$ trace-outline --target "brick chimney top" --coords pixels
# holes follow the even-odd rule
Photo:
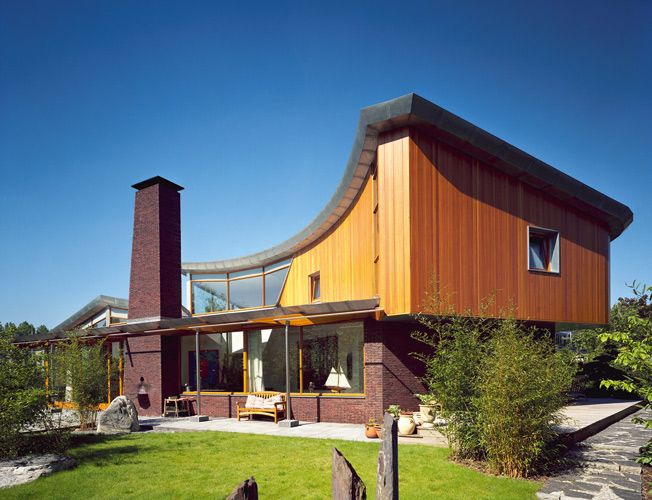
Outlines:
[[[180,318],[182,309],[181,296],[181,264],[180,191],[182,187],[160,176],[156,176],[133,185],[136,190],[135,197],[134,224],[131,265],[128,320],[152,318]]]
[[[184,189],[182,186],[176,184],[171,181],[160,176],[155,176],[135,184],[131,186],[139,191],[156,184],[160,184],[165,186],[175,191],[180,191]]]

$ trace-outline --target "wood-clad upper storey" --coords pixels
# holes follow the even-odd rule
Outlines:
[[[488,313],[499,317],[508,310],[519,319],[555,323],[603,324],[608,321],[609,297],[609,245],[633,220],[631,209],[417,95],[412,94],[363,109],[353,147],[341,184],[325,208],[302,232],[274,247],[246,257],[221,261],[185,263],[182,270],[191,276],[211,273],[238,276],[246,269],[266,269],[289,257],[293,259],[277,306],[292,307],[319,301],[324,303],[379,298],[380,307],[388,316],[418,313],[427,308],[426,297],[434,282],[459,312],[479,313],[480,304],[493,297]],[[528,261],[531,245],[528,231],[541,240],[542,252],[556,257],[544,267]],[[541,261],[540,254],[529,258]]]
[[[431,279],[435,277],[442,297],[448,296],[459,312],[469,310],[477,314],[482,301],[494,297],[488,313],[498,316],[511,307],[515,316],[523,320],[600,324],[608,321],[609,297],[609,232],[604,225],[577,211],[451,147],[422,130],[412,130],[410,136],[410,167],[411,311],[418,311],[424,306]],[[558,230],[560,238],[560,273],[551,273],[528,270],[527,225]]]

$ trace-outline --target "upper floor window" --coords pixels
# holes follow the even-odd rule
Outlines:
[[[311,302],[320,302],[320,276],[319,272],[310,275],[310,282]]]
[[[537,271],[559,273],[559,232],[553,230],[528,226],[528,270]]]

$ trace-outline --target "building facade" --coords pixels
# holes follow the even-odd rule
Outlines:
[[[434,292],[459,313],[478,315],[489,297],[493,299],[483,313],[498,318],[506,314],[553,331],[579,325],[603,325],[609,321],[609,246],[633,220],[632,210],[415,94],[410,94],[362,110],[353,148],[340,185],[325,208],[306,229],[276,247],[237,260],[181,262],[180,186],[158,176],[137,184],[129,301],[107,306],[103,325],[81,311],[65,322],[65,327],[89,325],[89,336],[106,337],[120,361],[120,391],[137,401],[141,414],[160,414],[165,396],[196,393],[199,379],[203,414],[234,417],[236,402],[243,402],[251,391],[285,391],[285,327],[289,329],[290,388],[294,418],[310,421],[361,422],[380,415],[390,403],[416,409],[415,392],[422,392],[422,367],[409,353],[423,349],[409,335],[419,327],[413,318],[418,313],[439,314],[431,301]],[[39,340],[55,344],[65,328],[59,328]],[[199,378],[196,374],[197,340],[199,344]]]

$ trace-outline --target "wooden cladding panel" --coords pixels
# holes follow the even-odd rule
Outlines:
[[[367,181],[360,195],[348,213],[327,233],[314,243],[294,256],[280,300],[280,306],[298,305],[310,303],[310,275],[319,271],[321,292],[320,301],[325,302],[361,299],[367,299],[376,295],[374,288],[372,245],[372,183]]]
[[[423,310],[432,277],[436,278],[444,296],[448,296],[459,312],[469,310],[476,313],[482,300],[494,294],[495,301],[488,313],[498,316],[512,305],[516,318],[538,321],[604,323],[608,320],[609,292],[609,236],[606,228],[582,214],[514,179],[429,136],[426,132],[412,130],[409,144],[411,249],[411,311],[416,312]],[[560,273],[556,275],[528,271],[527,225],[538,226],[558,230],[560,234]]]
[[[409,313],[411,309],[410,237],[410,187],[409,164],[409,130],[401,129],[382,135],[379,139],[377,154],[378,174],[379,244],[378,277],[377,288],[381,306],[387,314],[396,314]]]

